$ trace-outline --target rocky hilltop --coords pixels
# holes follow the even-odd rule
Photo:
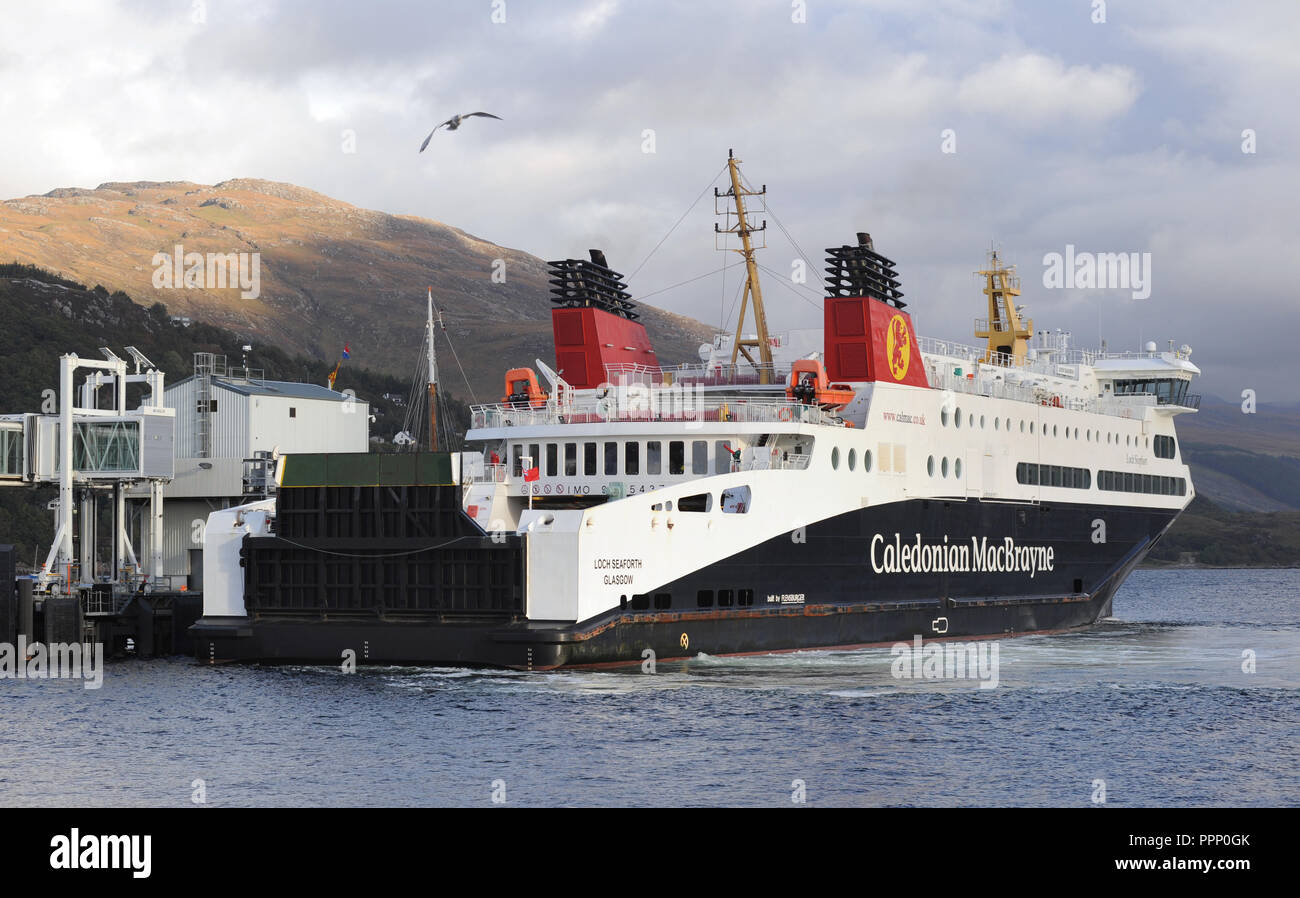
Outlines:
[[[423,327],[425,286],[431,285],[474,392],[480,400],[497,395],[505,365],[552,359],[549,295],[544,261],[522,251],[505,248],[439,222],[363,209],[291,184],[237,178],[210,186],[187,182],[109,182],[94,189],[62,188],[45,194],[0,202],[0,260],[38,265],[80,282],[122,291],[142,305],[164,304],[170,314],[215,325],[298,354],[332,362],[346,340],[356,363],[402,377],[413,376]],[[258,291],[204,277],[185,284],[183,260],[161,276],[158,253],[172,256],[178,244],[185,254],[260,254]],[[644,306],[642,317],[664,363],[695,359],[697,346],[711,337],[712,329],[695,320]],[[465,384],[449,358],[443,380],[453,393],[465,395]],[[504,267],[505,283],[493,282],[494,266]]]

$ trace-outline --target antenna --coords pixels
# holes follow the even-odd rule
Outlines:
[[[427,379],[429,410],[429,443],[430,451],[438,452],[437,419],[437,388],[438,378],[434,328],[435,320],[431,286],[429,286],[427,296],[427,313],[426,332],[428,348],[428,366]],[[437,323],[441,324],[441,313],[439,312]]]
[[[734,203],[735,224],[724,228],[715,223],[715,234],[735,234],[740,236],[742,245],[741,249],[728,249],[742,255],[746,261],[747,274],[730,364],[734,369],[739,352],[758,370],[760,383],[770,384],[772,375],[772,356],[753,246],[750,234],[766,232],[765,219],[760,227],[751,227],[747,218],[744,198],[748,196],[765,196],[766,184],[758,191],[747,190],[741,183],[738,160],[729,148],[728,165],[732,187],[724,193],[715,188],[715,214],[731,217],[732,210],[718,211],[718,201],[726,199]],[[747,309],[752,298],[757,339],[745,340],[743,334]],[[760,361],[756,361],[749,351],[750,347],[758,347]]]

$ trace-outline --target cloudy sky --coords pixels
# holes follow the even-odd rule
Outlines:
[[[687,214],[734,147],[750,182],[769,186],[764,291],[773,328],[821,326],[816,286],[789,285],[793,262],[869,230],[879,251],[895,259],[921,332],[968,340],[983,299],[973,275],[992,242],[1021,269],[1025,302],[1038,327],[1070,329],[1077,345],[1135,349],[1148,339],[1192,344],[1205,392],[1231,398],[1250,387],[1264,400],[1300,400],[1300,308],[1296,286],[1300,61],[1300,5],[1288,2],[901,0],[656,0],[394,2],[47,0],[5,11],[0,52],[0,195],[7,198],[116,180],[217,180],[248,176],[292,182],[361,206],[440,220],[499,243],[552,259],[602,247],[639,297],[716,325],[734,305],[740,270],[716,273],[733,256],[714,251],[712,190]],[[1134,301],[1130,290],[1046,289],[1043,256],[1069,244],[1079,252],[1151,253],[1151,296]],[[416,152],[429,127],[453,113],[478,110],[503,116],[437,134],[424,155]]]

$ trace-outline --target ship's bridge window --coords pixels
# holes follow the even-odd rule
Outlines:
[[[639,442],[632,441],[625,444],[624,459],[624,473],[629,476],[634,476],[639,474]]]
[[[588,442],[584,444],[584,476],[594,476],[597,472],[597,444],[594,442]]]
[[[606,442],[604,445],[604,471],[605,475],[616,475],[618,472],[618,443],[614,442]]]
[[[1115,380],[1113,392],[1117,395],[1155,395],[1159,405],[1184,405],[1190,381],[1181,378],[1133,379]]]
[[[646,473],[649,475],[660,475],[662,472],[662,445],[660,441],[648,441],[646,444]]]
[[[546,477],[556,477],[558,468],[558,445],[554,443],[550,443],[546,445]]]
[[[1176,444],[1173,437],[1164,435],[1157,435],[1155,438],[1155,444],[1154,453],[1158,458],[1173,459],[1176,453]]]
[[[577,443],[565,443],[565,476],[576,476],[577,472]]]

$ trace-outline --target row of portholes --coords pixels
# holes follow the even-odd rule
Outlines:
[[[941,409],[941,425],[948,426],[950,422],[958,429],[962,426],[962,411],[958,406],[951,415],[946,408]],[[980,415],[977,420],[974,413],[967,413],[965,419],[968,427],[985,429],[987,421],[986,416]],[[1012,431],[1012,418],[993,417],[993,426],[995,431],[1004,429],[1008,432]],[[1035,421],[1019,420],[1019,432],[1034,434],[1036,430]],[[1102,432],[1089,429],[1086,433],[1086,440],[1100,443]],[[1106,432],[1106,444],[1118,445],[1120,437],[1118,433]],[[1079,439],[1079,428],[1065,427],[1065,438]],[[1139,438],[1132,435],[1125,435],[1125,446],[1136,446]],[[1059,425],[1051,425],[1051,436],[1056,437],[1060,435]],[[1042,436],[1047,436],[1048,432],[1046,424]],[[1147,438],[1145,444],[1148,449],[1151,441]]]
[[[858,454],[856,449],[850,448],[847,453],[847,469],[851,471],[855,470],[858,462]],[[861,455],[862,469],[864,473],[870,472],[872,465],[872,454],[870,450],[864,450]],[[838,470],[841,462],[841,455],[839,447],[833,447],[831,455],[832,470]]]
[[[949,457],[943,457],[940,462],[939,467],[940,473],[943,478],[949,477],[950,468]],[[960,457],[952,460],[952,476],[955,478],[961,478],[962,464]],[[935,476],[936,470],[936,461],[934,456],[929,456],[927,460],[927,471],[930,477]]]

